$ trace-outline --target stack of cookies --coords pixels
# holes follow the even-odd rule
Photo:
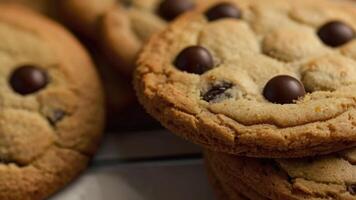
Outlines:
[[[138,97],[148,112],[174,133],[205,148],[206,165],[210,176],[220,198],[226,200],[248,199],[252,200],[269,199],[274,200],[299,199],[350,200],[356,198],[356,6],[343,1],[323,0],[228,0],[220,1],[216,0],[207,2],[195,10],[182,16],[161,32],[150,39],[138,58],[134,81]]]

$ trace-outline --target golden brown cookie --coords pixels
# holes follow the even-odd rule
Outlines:
[[[311,158],[291,159],[263,159],[240,157],[208,151],[205,153],[206,162],[223,186],[232,189],[224,192],[230,196],[240,192],[251,199],[292,200],[312,200],[316,199],[325,200],[329,199],[348,200],[352,200],[356,199],[356,149],[352,149],[330,155]]]
[[[46,198],[67,184],[86,168],[88,161],[96,150],[103,130],[104,118],[104,110],[102,88],[91,60],[86,52],[76,39],[59,25],[32,12],[20,6],[0,5],[0,35],[2,39],[0,46],[0,153],[0,200],[38,200]]]
[[[196,0],[119,0],[63,0],[57,2],[60,10],[60,15],[68,25],[78,32],[87,36],[97,41],[98,45],[101,46],[107,57],[123,74],[131,76],[134,67],[134,63],[138,52],[151,35],[163,29],[167,23],[175,18],[180,14],[195,7]]]
[[[51,16],[55,16],[56,9],[55,8],[53,2],[57,0],[0,0],[0,4],[5,4],[3,3],[10,4],[8,3],[15,4],[20,4],[28,7],[34,10],[47,15]]]
[[[242,195],[240,191],[242,189],[231,189],[227,184],[223,184],[224,182],[219,180],[215,174],[212,168],[208,162],[206,160],[206,168],[209,181],[211,184],[215,192],[217,199],[222,200],[249,200],[243,195]]]
[[[270,157],[299,157],[327,153],[351,147],[356,145],[356,41],[355,37],[356,23],[356,8],[340,2],[323,0],[311,1],[275,0],[271,1],[259,0],[233,0],[231,1],[215,1],[207,7],[188,14],[173,23],[161,33],[154,36],[145,47],[137,62],[138,68],[135,74],[135,84],[138,96],[147,111],[173,132],[189,140],[214,150],[240,155]]]

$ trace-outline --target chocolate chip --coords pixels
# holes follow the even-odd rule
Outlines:
[[[183,71],[196,74],[202,74],[207,71],[213,68],[214,64],[212,56],[209,51],[205,48],[200,46],[192,46],[183,50],[177,57],[174,63],[177,68]]]
[[[298,80],[290,76],[285,75],[281,75],[273,78],[267,83],[264,89],[263,94],[266,99],[271,102],[281,104],[290,104],[302,97],[306,94],[303,84]]]
[[[47,118],[49,122],[52,126],[55,126],[58,122],[62,120],[66,114],[63,110],[54,110],[51,116],[48,116]]]
[[[356,195],[356,184],[355,183],[353,184],[349,184],[347,187],[347,191],[352,195]]]
[[[227,90],[232,88],[234,86],[230,83],[227,83],[225,82],[218,85],[213,86],[209,91],[202,95],[202,99],[208,102],[216,102],[217,99],[221,99],[222,97],[229,98],[232,96],[229,94],[225,94],[225,93]]]
[[[208,10],[205,14],[209,21],[212,21],[224,18],[235,18],[240,19],[241,17],[241,13],[240,9],[233,4],[231,3],[224,2],[217,5],[216,5]]]
[[[16,92],[22,95],[26,95],[29,94],[34,93],[46,87],[48,80],[47,74],[41,69],[33,66],[27,65],[26,66],[22,66],[16,69],[12,74],[9,81],[11,86],[15,92]]]
[[[337,47],[342,45],[350,41],[355,38],[355,31],[348,25],[342,22],[338,21],[332,21],[325,24],[319,29],[318,34],[321,40],[327,45],[333,47]]]
[[[174,20],[177,17],[185,12],[190,10],[194,8],[195,6],[195,4],[191,1],[193,0],[164,0],[159,6],[158,10],[158,14],[164,19],[168,21]]]

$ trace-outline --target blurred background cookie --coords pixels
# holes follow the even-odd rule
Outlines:
[[[160,127],[138,104],[131,83],[131,74],[135,66],[135,59],[143,44],[149,39],[151,35],[163,29],[167,23],[179,15],[195,7],[195,0],[124,0],[120,1],[112,0],[63,0],[55,2],[59,12],[59,18],[69,27],[82,38],[82,40],[91,50],[98,61],[98,65],[101,72],[106,90],[109,114],[109,127],[116,130],[156,128]]]
[[[58,2],[59,13],[65,23],[69,25],[75,31],[90,38],[95,40],[105,53],[107,57],[122,74],[130,76],[133,70],[136,56],[142,45],[153,34],[163,29],[167,23],[186,11],[193,9],[196,5],[195,0],[123,0],[119,1],[113,0],[63,0]]]

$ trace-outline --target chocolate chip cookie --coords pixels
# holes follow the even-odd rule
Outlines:
[[[60,14],[66,23],[79,32],[97,41],[107,56],[118,69],[125,74],[130,76],[133,70],[136,57],[144,42],[146,42],[151,35],[163,29],[167,23],[171,21],[181,14],[196,7],[197,0],[107,0],[63,0],[58,2],[60,10]]]
[[[224,190],[225,194],[232,200],[236,194],[241,193],[249,199],[257,200],[262,199],[282,200],[317,199],[328,199],[351,200],[356,199],[356,149],[352,149],[329,155],[311,158],[293,159],[261,159],[231,156],[226,154],[206,151],[206,161],[212,172],[224,188],[228,188],[228,190]]]
[[[22,7],[0,5],[0,35],[2,39],[0,46],[0,138],[0,200],[36,200],[45,199],[53,193],[63,187],[85,169],[91,155],[95,152],[102,133],[104,121],[103,95],[101,85],[91,60],[84,49],[74,37],[57,24]]]
[[[138,68],[135,74],[135,85],[139,99],[148,111],[166,127],[176,134],[213,150],[241,155],[269,157],[300,157],[318,154],[323,154],[355,146],[356,142],[356,92],[356,41],[355,37],[356,23],[356,8],[342,2],[325,0],[309,1],[275,0],[271,1],[259,0],[233,0],[224,2],[218,1],[210,3],[207,7],[183,16],[158,35],[154,36],[144,49],[137,62]]]

